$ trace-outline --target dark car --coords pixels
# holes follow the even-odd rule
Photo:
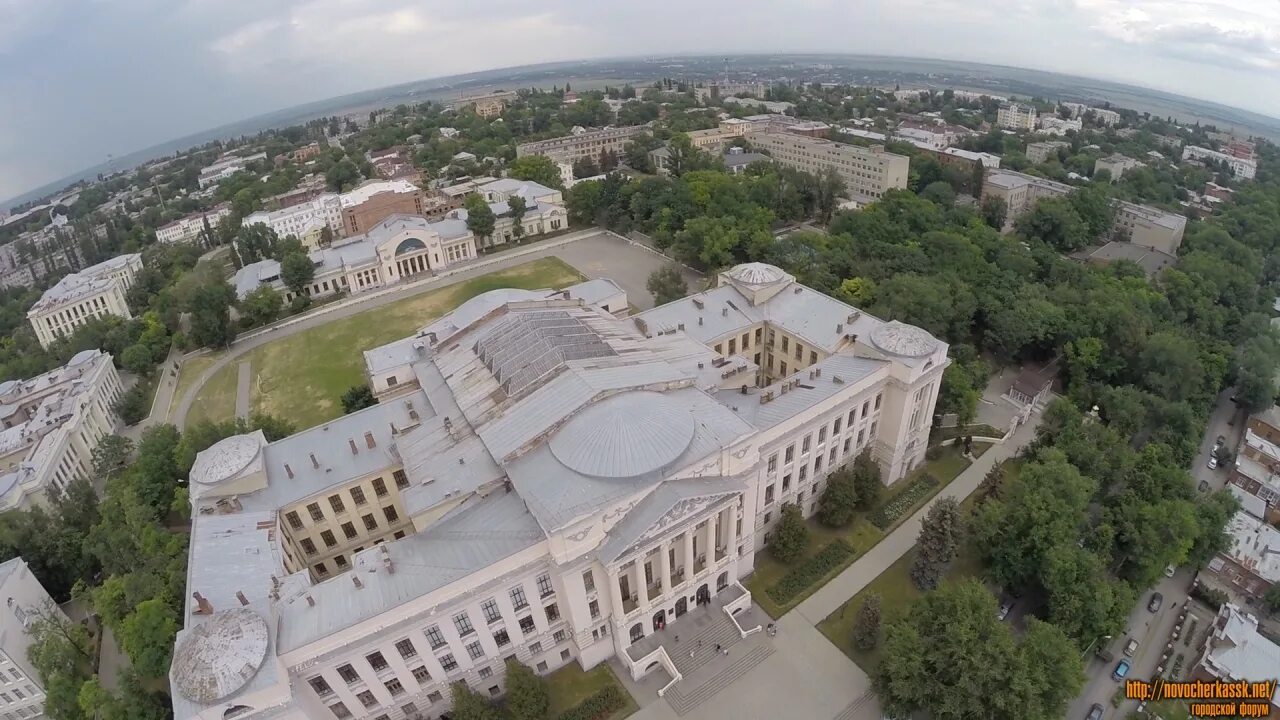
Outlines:
[[[1101,720],[1104,710],[1103,705],[1096,703],[1091,706],[1091,707],[1087,716],[1086,715],[1086,720]]]
[[[1148,610],[1153,613],[1157,612],[1161,609],[1163,601],[1163,595],[1159,592],[1154,592],[1147,606]]]

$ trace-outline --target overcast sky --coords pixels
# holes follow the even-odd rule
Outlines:
[[[980,0],[677,0],[545,0],[541,2],[443,0],[0,0],[0,200],[119,155],[265,112],[379,86],[472,71],[548,61],[629,55],[790,51],[883,54],[978,61],[1063,72],[1133,83],[1280,116],[1280,0],[1026,0],[988,4]]]

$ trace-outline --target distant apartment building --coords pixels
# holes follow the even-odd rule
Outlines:
[[[199,187],[203,189],[217,184],[223,180],[245,169],[249,164],[266,159],[266,153],[260,152],[252,155],[242,157],[233,155],[225,156],[209,166],[202,169],[198,178]]]
[[[295,236],[309,249],[313,250],[324,227],[328,227],[333,237],[341,237],[343,233],[342,208],[339,196],[333,193],[324,193],[311,200],[273,211],[259,211],[246,216],[242,220],[242,226],[247,227],[256,224],[263,224],[275,232],[278,237]]]
[[[41,346],[48,348],[57,338],[68,335],[91,319],[111,315],[132,318],[124,295],[142,266],[141,255],[136,253],[118,256],[64,277],[46,291],[27,313]]]
[[[1259,631],[1259,618],[1234,604],[1228,602],[1220,608],[1193,668],[1191,677],[1196,680],[1229,682],[1238,681],[1254,682],[1274,679],[1280,666],[1280,646]],[[1273,690],[1268,718],[1280,714],[1280,690]]]
[[[65,617],[24,560],[19,556],[0,565],[0,593],[6,600],[7,607],[0,609],[0,716],[8,720],[43,718],[46,695],[36,668],[28,658],[28,650],[33,643],[33,637],[27,633],[32,624],[46,611]]]
[[[1256,497],[1265,505],[1265,518],[1272,522],[1280,521],[1280,407],[1273,406],[1269,409],[1252,415],[1248,421],[1244,438],[1239,448],[1229,479],[1230,484],[1238,488],[1248,495]]]
[[[1251,180],[1255,177],[1257,169],[1257,159],[1238,157],[1234,155],[1198,146],[1186,146],[1182,151],[1182,160],[1192,160],[1211,161],[1217,163],[1225,163],[1234,175],[1239,179]]]
[[[610,127],[594,130],[586,130],[576,134],[539,141],[519,144],[517,148],[517,157],[536,155],[544,155],[556,160],[563,160],[571,163],[582,158],[598,159],[602,152],[610,152],[620,156],[628,142],[635,136],[650,130],[649,125],[634,125],[636,126]]]
[[[305,162],[319,156],[324,148],[317,142],[313,142],[289,152],[288,157],[295,162]]]
[[[1120,122],[1121,116],[1119,112],[1111,110],[1099,108],[1094,108],[1092,112],[1094,119],[1101,125],[1108,127],[1112,127]]]
[[[1071,147],[1070,143],[1063,141],[1043,141],[1028,143],[1025,154],[1030,161],[1037,163],[1044,162],[1052,156],[1056,157],[1061,149]]]
[[[412,183],[402,179],[394,180],[371,180],[340,196],[343,236],[359,235],[391,215],[396,214],[416,215],[426,217],[438,217],[451,207],[445,199],[430,195]]]
[[[1128,242],[1175,256],[1182,241],[1186,223],[1186,216],[1132,203],[1121,201],[1116,203],[1115,227],[1128,237]],[[982,199],[992,196],[999,197],[1005,201],[1007,208],[1006,230],[1010,229],[1017,218],[1033,209],[1039,198],[1064,196],[1076,189],[1070,185],[1026,174],[1001,169],[987,174],[982,191]]]
[[[721,98],[721,103],[728,105],[750,108],[763,107],[767,112],[772,113],[782,114],[795,109],[795,104],[790,102],[780,101],[769,101],[760,99],[730,96]]]
[[[76,354],[63,366],[30,379],[0,382],[0,497],[0,511],[44,505],[50,498],[60,496],[70,482],[77,479],[93,479],[92,454],[100,439],[115,432],[117,420],[113,407],[123,394],[123,387],[110,355],[98,350],[87,350]]]
[[[304,177],[295,188],[287,192],[272,196],[264,199],[264,205],[268,208],[278,208],[282,209],[313,200],[320,195],[329,192],[324,177],[315,173]]]
[[[380,178],[387,179],[404,179],[415,182],[421,178],[421,173],[413,164],[409,155],[410,149],[404,146],[397,146],[380,151],[370,151],[365,155]]]
[[[1241,509],[1232,517],[1225,530],[1229,546],[1214,557],[1201,574],[1201,580],[1226,591],[1234,597],[1253,604],[1259,603],[1271,587],[1280,581],[1280,530]]]
[[[779,132],[752,133],[751,142],[754,148],[770,155],[775,162],[816,175],[832,168],[845,182],[847,191],[854,200],[878,200],[887,190],[907,188],[909,160],[907,156],[890,153],[881,146],[864,147]]]
[[[1060,136],[1064,135],[1068,131],[1080,131],[1083,126],[1082,120],[1078,118],[1072,119],[1063,119],[1053,115],[1044,115],[1039,117],[1039,126],[1042,133],[1047,134]]]
[[[1037,111],[1033,106],[1017,103],[1002,103],[998,109],[997,118],[997,125],[1001,128],[1018,131],[1029,131],[1034,129],[1036,125]]]
[[[480,117],[491,118],[499,116],[505,110],[509,103],[517,97],[517,93],[513,91],[501,91],[476,96],[462,97],[445,105],[449,109],[459,111],[471,107]]]
[[[195,213],[157,228],[156,233],[157,241],[167,244],[196,241],[203,232],[206,222],[211,229],[216,228],[219,222],[231,213],[230,203],[221,203],[207,212]]]
[[[1112,182],[1119,180],[1126,171],[1132,169],[1143,166],[1145,164],[1133,158],[1118,154],[1114,154],[1098,159],[1095,163],[1094,172],[1096,176],[1097,171],[1106,170],[1110,173]]]

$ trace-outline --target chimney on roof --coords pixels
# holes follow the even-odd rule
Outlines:
[[[408,414],[411,421],[416,422],[419,420],[419,416],[411,400],[406,400],[405,404],[408,410]]]
[[[243,593],[243,592],[238,590],[236,593],[236,596],[242,606],[246,606],[250,604],[247,598]]]
[[[385,570],[390,574],[394,574],[394,567],[389,552],[385,543],[380,546],[382,549],[382,563]]]
[[[351,453],[354,455],[358,454],[358,450],[353,438],[352,440],[350,437],[348,440]]]
[[[699,314],[698,321],[698,325],[703,325],[703,317],[700,315]]]
[[[318,459],[316,457],[314,453],[310,453],[309,456],[313,469],[318,469],[319,467]]]
[[[452,432],[452,422],[450,417],[446,415],[443,420],[443,426],[446,432]]]
[[[685,324],[683,323],[678,323],[678,330],[680,331],[684,331],[685,329]]]
[[[437,336],[435,332],[427,332],[426,336],[430,345],[433,347],[437,344]]]
[[[727,317],[728,313],[728,308],[726,307],[727,308],[722,308],[722,315],[723,317]]]
[[[354,586],[358,589],[363,588],[363,584],[358,575],[354,574],[351,575],[353,582]]]
[[[313,597],[309,593],[304,596],[309,607],[315,607],[315,601]]]
[[[195,591],[192,595],[197,604],[196,614],[209,615],[213,614],[213,608],[211,604],[199,591]]]
[[[364,434],[365,443],[368,449],[372,449],[376,447],[376,442],[374,437],[372,433],[367,430]]]
[[[294,478],[294,474],[289,464],[287,462],[284,466],[287,476],[290,480]]]
[[[698,309],[704,308],[704,302],[700,298],[695,297],[691,299],[693,303]]]
[[[842,334],[844,326],[843,323],[837,323],[836,329],[837,333],[838,334]]]
[[[847,317],[847,323],[852,324],[860,317],[861,313],[859,310],[853,310]]]

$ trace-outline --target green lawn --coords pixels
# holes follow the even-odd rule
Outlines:
[[[218,422],[234,418],[238,376],[237,363],[233,362],[213,375],[200,391],[192,404],[185,421],[187,425],[203,421]],[[182,381],[186,378],[180,378],[179,388],[183,388]],[[175,395],[175,404],[182,395]]]
[[[616,685],[628,702],[622,709],[612,715],[608,720],[619,720],[632,714],[639,709],[634,700],[616,677],[607,663],[601,663],[591,670],[584,672],[576,662],[569,664],[546,677],[551,701],[548,717],[553,718],[574,707],[609,685]]]
[[[831,529],[814,520],[809,520],[810,542],[803,559],[810,558],[835,539],[842,538],[853,548],[854,553],[847,561],[785,605],[777,604],[766,591],[775,584],[799,562],[784,564],[774,558],[767,548],[756,554],[753,574],[746,581],[747,588],[752,592],[753,600],[773,618],[778,618],[807,598],[869,550],[887,534],[907,519],[952,481],[971,464],[962,454],[959,448],[949,446],[941,449],[939,458],[929,462],[898,482],[882,500],[882,504],[890,501],[898,492],[921,474],[928,472],[938,479],[938,484],[909,510],[901,515],[889,529],[883,531],[867,520],[868,513],[859,513],[847,528]],[[974,442],[974,452],[980,457],[990,446]]]
[[[350,386],[365,383],[363,351],[411,335],[417,329],[469,299],[490,290],[513,287],[526,289],[559,288],[581,281],[584,276],[557,258],[544,258],[414,296],[292,335],[259,347],[246,354],[252,371],[251,406],[254,411],[266,412],[292,422],[299,429],[310,427],[342,415],[340,397]],[[195,407],[206,403],[211,408],[201,416],[210,419],[229,419],[234,413],[236,372],[234,364],[216,374],[198,395],[191,414],[196,415]]]

